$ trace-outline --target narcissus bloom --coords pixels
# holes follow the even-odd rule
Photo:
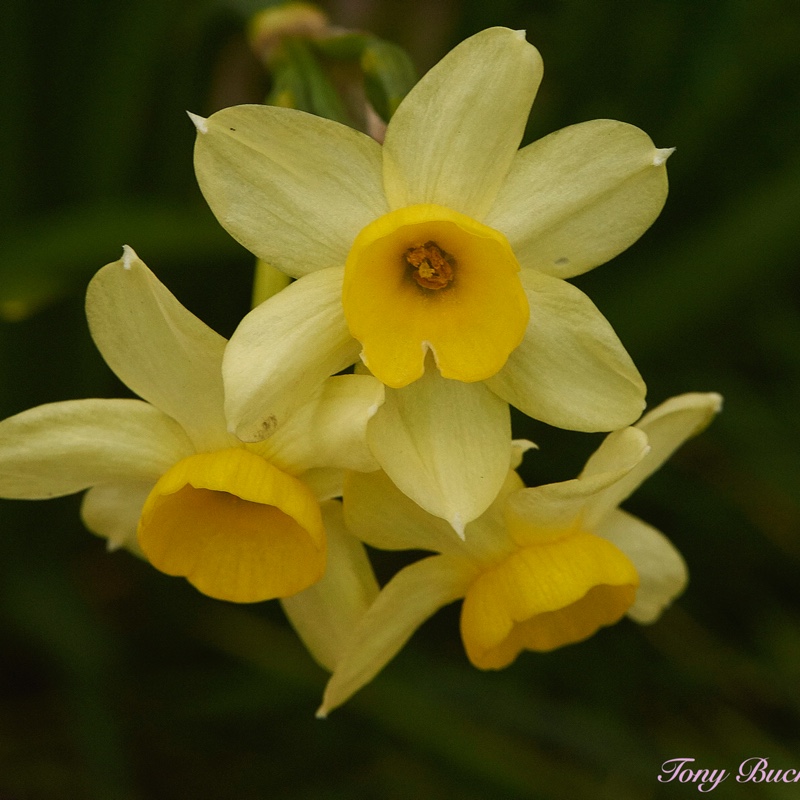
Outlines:
[[[86,399],[47,404],[23,412],[0,423],[0,497],[38,499],[71,494],[88,488],[81,510],[87,528],[108,539],[110,548],[126,547],[145,556],[156,568],[170,575],[184,576],[204,594],[227,601],[248,602],[293,595],[319,581],[326,568],[326,533],[319,502],[339,494],[343,469],[376,469],[365,440],[366,423],[383,400],[383,386],[370,376],[347,376],[326,380],[313,395],[295,398],[295,411],[268,442],[246,446],[227,431],[223,410],[221,363],[226,341],[184,308],[128,247],[121,260],[102,268],[88,287],[86,309],[92,336],[108,365],[141,399]],[[335,524],[336,509],[326,511]]]
[[[511,663],[522,650],[546,651],[587,638],[601,627],[615,623],[625,614],[640,623],[653,622],[686,584],[686,569],[682,558],[664,536],[642,521],[617,507],[688,438],[702,430],[719,410],[721,399],[717,394],[688,394],[671,399],[644,416],[636,426],[609,434],[576,480],[525,489],[512,470],[499,496],[485,514],[466,527],[466,542],[458,541],[446,524],[415,506],[382,472],[349,476],[345,485],[345,519],[350,530],[364,541],[382,549],[423,549],[438,552],[401,570],[385,587],[356,627],[327,687],[320,713],[324,715],[364,685],[390,660],[423,621],[444,605],[462,597],[461,634],[469,660],[481,669],[499,669]]]
[[[582,431],[615,430],[636,420],[644,407],[644,383],[609,324],[586,296],[566,280],[608,260],[634,242],[656,218],[667,196],[666,150],[657,149],[643,131],[618,121],[600,120],[569,126],[518,151],[530,107],[542,76],[542,59],[521,33],[495,27],[467,39],[434,67],[404,99],[388,126],[383,146],[353,129],[296,110],[262,106],[229,107],[205,119],[193,116],[198,132],[194,164],[201,189],[223,227],[261,259],[299,280],[251,312],[234,334],[225,357],[226,410],[237,434],[245,441],[259,441],[291,407],[274,389],[285,381],[307,388],[359,359],[392,391],[369,434],[375,456],[395,483],[430,512],[449,520],[457,530],[487,508],[505,479],[509,430],[507,402],[549,424]],[[448,431],[429,447],[430,403]]]

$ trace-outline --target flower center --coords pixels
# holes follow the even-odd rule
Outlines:
[[[444,288],[450,284],[454,278],[455,258],[441,249],[437,243],[431,240],[422,245],[409,248],[404,255],[405,261],[412,269],[412,275],[415,281],[421,286],[428,289],[437,290]]]
[[[184,576],[203,593],[215,598],[237,602],[253,602],[295,594],[316,582],[324,573],[326,545],[319,506],[309,488],[299,480],[283,472],[259,456],[243,448],[232,448],[220,451],[193,455],[181,460],[159,479],[144,504],[137,532],[140,547],[153,566],[169,575]]]
[[[525,335],[529,317],[528,302],[519,277],[519,265],[506,238],[500,232],[451,209],[433,204],[420,204],[394,210],[369,223],[354,240],[345,265],[341,303],[351,335],[363,345],[362,359],[377,378],[390,387],[401,388],[420,378],[424,374],[426,353],[431,350],[442,377],[467,382],[485,380],[498,372]]]

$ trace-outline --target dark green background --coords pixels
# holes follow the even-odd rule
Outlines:
[[[775,767],[800,768],[800,455],[797,405],[800,398],[800,6],[792,0],[712,0],[364,2],[328,5],[338,24],[366,27],[407,48],[422,71],[467,35],[493,24],[525,29],[543,55],[546,72],[526,138],[598,116],[620,119],[645,128],[659,147],[678,146],[668,165],[672,189],[664,212],[640,242],[611,263],[577,280],[613,323],[649,385],[650,406],[683,391],[716,390],[725,396],[725,410],[703,436],[689,444],[629,502],[628,508],[664,530],[686,556],[692,576],[687,594],[652,628],[624,622],[586,642],[548,655],[525,654],[503,673],[480,673],[467,663],[458,638],[456,606],[437,614],[374,682],[325,722],[313,718],[325,678],[291,633],[276,603],[243,608],[217,603],[123,553],[111,554],[79,524],[77,497],[38,503],[2,501],[0,516],[0,800],[127,800],[307,798],[485,798],[642,799],[698,796],[693,785],[658,784],[659,765],[668,758],[695,757],[701,766],[734,769],[746,758],[764,755]],[[241,23],[232,5],[188,0],[35,2],[6,0],[0,26],[0,309],[0,416],[44,402],[125,392],[93,349],[83,317],[83,294],[90,275],[130,243],[185,304],[225,336],[248,308],[251,259],[220,230],[203,203],[191,172],[193,129],[184,114],[262,98],[265,87],[240,35]],[[572,477],[600,439],[519,420],[517,433],[537,440],[542,450],[527,457],[527,480],[538,483]],[[741,785],[728,778],[715,798],[800,798],[800,785]],[[383,578],[404,561],[382,554],[375,562]]]

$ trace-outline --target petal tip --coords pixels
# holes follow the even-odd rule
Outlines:
[[[123,245],[122,266],[125,270],[130,270],[134,261],[139,260],[138,256],[134,250],[128,244]]]
[[[526,439],[512,439],[512,446],[518,450],[523,454],[531,450],[538,450],[539,446],[534,442],[530,440]]]
[[[207,119],[200,116],[192,113],[187,110],[187,114],[192,122],[195,126],[199,133],[204,134],[208,132],[208,128]]]
[[[448,521],[451,526],[455,532],[462,541],[465,541],[465,525],[462,519],[460,514],[454,514]]]
[[[328,709],[324,703],[316,710],[315,715],[316,719],[327,719],[328,715]]]
[[[675,152],[676,148],[672,147],[673,148],[668,148],[656,149],[652,162],[653,166],[660,166],[664,164],[671,155]]]
[[[524,455],[531,450],[538,449],[538,445],[531,441],[526,439],[514,439],[511,443],[511,447],[510,468],[515,470],[519,467],[523,460]]]

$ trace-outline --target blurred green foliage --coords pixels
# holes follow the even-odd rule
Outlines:
[[[380,677],[324,723],[312,717],[325,679],[290,631],[275,603],[236,608],[215,602],[123,553],[110,555],[78,522],[78,498],[0,504],[0,799],[5,800],[126,800],[306,798],[448,798],[639,799],[689,796],[694,786],[658,783],[659,766],[668,758],[694,757],[702,767],[734,769],[747,757],[768,756],[772,766],[800,768],[800,282],[800,81],[800,7],[792,0],[499,0],[342,2],[325,5],[337,24],[368,30],[407,49],[422,72],[465,36],[493,24],[525,29],[544,57],[546,73],[525,138],[599,116],[639,124],[661,147],[678,146],[670,162],[671,194],[662,216],[644,238],[614,262],[577,280],[613,323],[650,386],[650,405],[686,390],[718,390],[727,398],[722,416],[641,489],[627,507],[667,533],[688,560],[693,581],[684,597],[652,628],[623,622],[584,643],[547,655],[526,654],[503,673],[481,673],[469,666],[459,646],[456,607],[432,618]],[[193,0],[137,0],[127,3],[6,0],[0,32],[0,315],[0,411],[3,417],[44,401],[125,393],[94,350],[83,319],[82,296],[89,277],[130,243],[186,305],[227,336],[248,308],[253,259],[224,234],[205,207],[191,173],[193,130],[184,113],[262,100],[269,88],[242,37],[242,5]],[[517,431],[542,447],[525,458],[531,484],[572,477],[598,440],[517,419]],[[728,799],[797,797],[794,784],[739,784],[730,778],[717,791]],[[376,554],[376,568],[386,577],[399,565],[396,555]]]

